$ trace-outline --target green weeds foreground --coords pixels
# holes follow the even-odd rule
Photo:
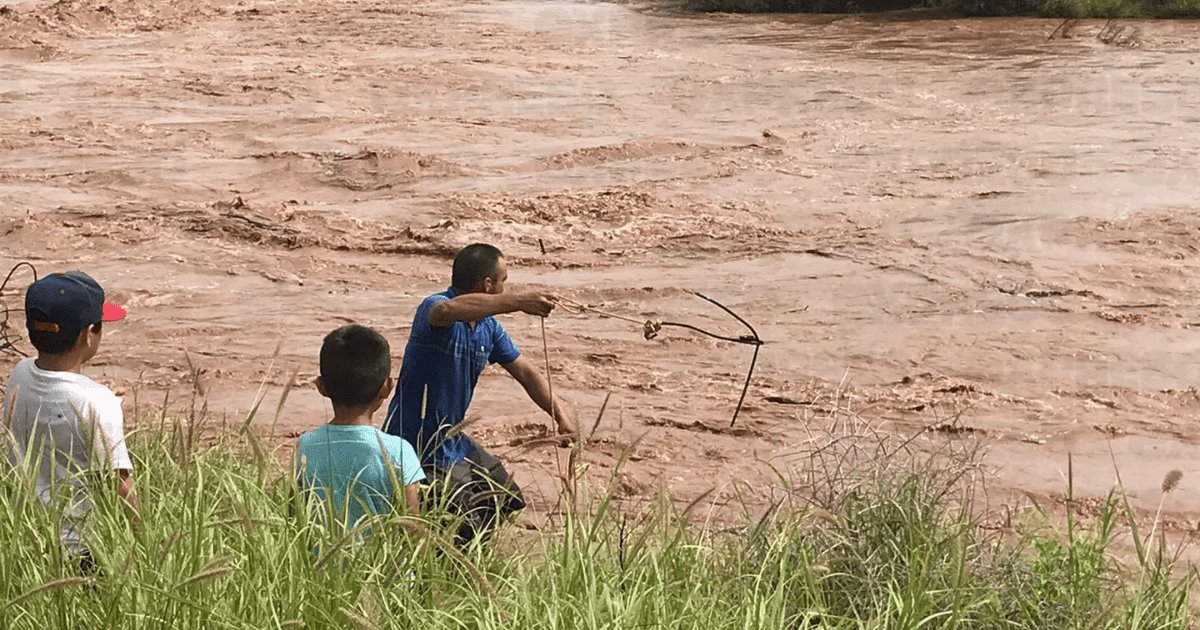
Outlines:
[[[604,496],[577,499],[588,508],[569,511],[557,530],[535,539],[508,536],[497,551],[458,554],[420,520],[397,515],[373,521],[373,535],[360,547],[317,523],[296,501],[289,475],[253,439],[250,445],[230,439],[208,448],[181,449],[170,438],[140,434],[132,438],[144,511],[142,528],[132,529],[114,501],[100,502],[93,523],[94,549],[106,575],[82,579],[68,567],[57,542],[57,523],[14,470],[6,470],[0,481],[0,628],[393,628],[614,629],[657,628],[722,629],[887,628],[1181,629],[1188,626],[1190,574],[1176,575],[1162,545],[1139,546],[1138,563],[1122,571],[1107,552],[1115,531],[1134,525],[1118,492],[1085,528],[1071,519],[1065,531],[1051,531],[1043,518],[1035,531],[1001,540],[976,526],[968,467],[937,467],[896,456],[899,450],[867,452],[861,441],[833,437],[803,454],[798,473],[780,474],[780,490],[787,499],[735,529],[696,526],[703,502],[681,511],[664,499],[634,513],[617,512]]]

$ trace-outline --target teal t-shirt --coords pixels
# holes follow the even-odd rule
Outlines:
[[[402,485],[410,485],[424,480],[425,476],[414,448],[402,438],[384,433],[375,427],[325,424],[300,436],[297,448],[297,466],[298,480],[302,488],[315,492],[322,500],[329,500],[331,490],[334,508],[341,514],[344,509],[346,528],[351,528],[366,514],[380,514],[390,512],[393,505],[403,504],[404,496],[394,496],[392,478],[389,468],[395,469],[395,477]]]

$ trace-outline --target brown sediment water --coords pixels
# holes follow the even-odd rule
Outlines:
[[[648,431],[622,476],[621,499],[649,498],[663,482],[686,500],[717,484],[717,496],[733,501],[731,482],[761,473],[761,461],[789,453],[840,404],[902,432],[934,426],[927,439],[986,439],[998,486],[1038,494],[1062,492],[1068,451],[1087,492],[1102,493],[1112,481],[1111,446],[1138,501],[1156,506],[1162,474],[1179,467],[1186,478],[1167,508],[1192,511],[1200,494],[1187,475],[1200,450],[1195,424],[1200,345],[1197,268],[1200,174],[1200,24],[1131,21],[1136,46],[1100,42],[1101,22],[1082,22],[1065,38],[1049,38],[1059,21],[690,15],[644,6],[575,2],[66,0],[0,7],[0,264],[31,258],[43,271],[80,266],[99,278],[131,310],[129,320],[106,330],[105,348],[90,372],[148,406],[190,389],[185,349],[201,371],[214,415],[244,413],[264,376],[277,393],[294,365],[302,381],[279,418],[280,433],[293,436],[325,419],[326,407],[310,385],[322,336],[338,324],[357,320],[385,331],[399,359],[415,304],[448,283],[448,254],[476,239],[498,244],[512,261],[511,287],[547,289],[636,318],[673,318],[741,335],[735,324],[686,291],[702,291],[737,309],[769,340],[738,426],[727,429],[750,350],[671,329],[650,343],[628,322],[559,313],[546,322],[555,385],[589,426],[607,391],[614,397],[586,457],[602,472],[634,438]],[[480,437],[542,495],[554,493],[552,452],[515,446],[549,425],[512,380],[497,369],[484,376],[476,401]],[[538,321],[511,315],[503,321],[524,351],[541,363]],[[270,376],[266,366],[282,337],[282,354]]]

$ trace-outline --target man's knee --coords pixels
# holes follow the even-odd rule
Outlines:
[[[426,503],[431,511],[443,511],[457,520],[456,541],[461,547],[478,538],[487,540],[503,518],[525,508],[526,504],[522,491],[500,461],[481,448],[477,448],[469,457],[449,468],[439,468],[426,472],[430,483],[426,495]]]
[[[496,502],[498,512],[506,514],[524,509],[526,505],[522,490],[509,473],[502,462],[481,448],[477,448],[470,458],[476,475],[480,480],[487,484],[489,493]]]

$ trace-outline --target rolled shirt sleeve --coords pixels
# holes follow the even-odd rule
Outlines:
[[[505,365],[509,364],[517,360],[521,355],[521,353],[512,341],[504,327],[496,321],[493,332],[493,345],[489,359],[490,363]]]

